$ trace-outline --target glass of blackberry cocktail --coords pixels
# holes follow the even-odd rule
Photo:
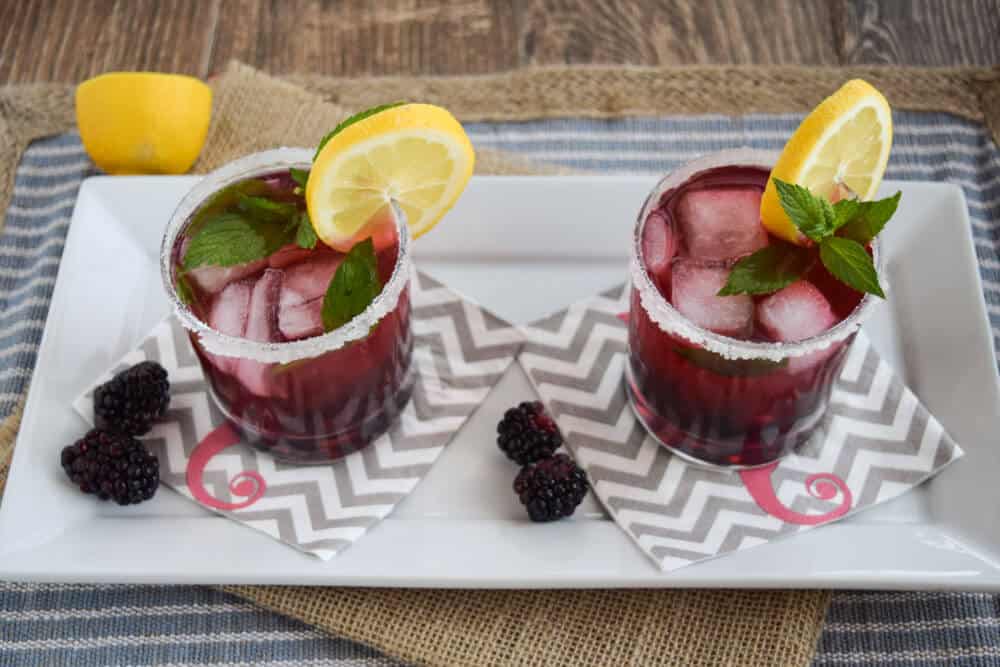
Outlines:
[[[311,228],[293,229],[303,219],[308,226],[301,184],[296,182],[296,171],[309,169],[313,151],[301,149],[277,149],[248,156],[225,166],[204,178],[183,200],[168,225],[161,252],[161,270],[166,290],[199,358],[215,404],[249,443],[289,462],[316,463],[337,459],[370,443],[388,429],[408,401],[412,386],[408,231],[401,211],[388,201],[359,236],[359,246],[340,253],[311,238],[302,243],[298,234],[312,235]],[[374,291],[357,312],[328,313],[324,306],[333,278],[346,262],[351,262],[351,273],[368,267]],[[192,241],[210,216],[224,242],[226,232],[250,221],[255,226],[257,242],[266,244],[256,260],[238,263],[228,252],[244,252],[242,241],[212,246]],[[196,265],[189,255],[213,251],[223,264]],[[345,300],[352,301],[351,280],[345,280]]]
[[[818,260],[807,267],[799,280],[769,295],[718,296],[736,261],[772,244],[783,243],[769,235],[759,221],[760,204],[774,156],[740,149],[702,158],[666,176],[654,189],[643,206],[635,229],[631,261],[632,282],[626,391],[639,418],[653,437],[676,453],[701,463],[746,468],[773,462],[807,441],[825,414],[834,381],[842,368],[850,342],[878,298],[856,291],[835,279]],[[877,243],[867,246],[878,264]]]

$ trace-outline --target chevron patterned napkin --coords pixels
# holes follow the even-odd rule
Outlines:
[[[147,359],[160,362],[171,378],[171,405],[167,418],[143,438],[159,459],[161,482],[211,510],[325,560],[349,546],[388,514],[421,480],[444,449],[501,378],[522,345],[523,335],[514,327],[421,273],[411,282],[412,323],[415,338],[413,356],[416,378],[413,394],[399,421],[372,445],[328,465],[294,466],[275,461],[272,457],[247,446],[230,447],[206,460],[194,450],[212,433],[225,433],[224,419],[208,396],[205,380],[186,331],[173,315],[160,323],[142,343],[103,375],[73,404],[76,410],[93,424],[92,390],[123,368]],[[200,482],[189,486],[188,464],[202,459],[191,468],[205,466]]]
[[[558,422],[571,453],[588,474],[595,493],[615,521],[662,570],[671,571],[699,561],[744,549],[821,525],[895,498],[932,476],[964,454],[935,419],[883,361],[862,332],[857,335],[836,385],[824,423],[826,438],[815,438],[797,453],[766,467],[740,472],[719,471],[687,463],[654,442],[635,417],[625,395],[623,374],[627,358],[627,327],[618,315],[629,310],[629,290],[623,286],[583,301],[525,328],[528,340],[519,359],[534,386]]]

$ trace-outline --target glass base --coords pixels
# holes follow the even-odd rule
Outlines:
[[[811,440],[823,417],[823,412],[812,415],[797,430],[798,436],[789,440],[795,444],[783,449],[779,455],[755,463],[723,462],[699,457],[687,449],[681,448],[677,443],[696,442],[706,448],[712,445],[681,428],[669,420],[657,414],[648,406],[635,386],[630,366],[626,365],[625,376],[625,391],[631,409],[650,437],[667,450],[687,462],[706,468],[721,471],[736,471],[754,469],[771,465],[796,452]],[[667,441],[659,434],[664,431],[676,434],[678,438]]]
[[[320,465],[332,462],[365,448],[387,432],[397,420],[411,399],[415,381],[412,365],[403,383],[381,411],[372,414],[339,433],[314,436],[298,436],[262,432],[229,413],[209,386],[209,393],[215,405],[226,419],[236,428],[245,443],[271,456],[278,462],[297,465]]]

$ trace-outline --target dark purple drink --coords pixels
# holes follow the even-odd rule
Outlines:
[[[229,192],[245,193],[305,210],[304,202],[286,167],[267,169],[269,154],[297,152],[285,148],[241,160],[263,165],[256,174],[226,180],[217,191],[178,210],[186,219],[171,225],[170,286],[184,303],[179,313],[187,326],[217,406],[248,442],[288,462],[317,463],[339,458],[372,442],[390,427],[408,401],[412,386],[410,363],[413,343],[407,275],[409,263],[404,244],[405,225],[397,225],[390,209],[370,228],[379,284],[385,287],[368,309],[338,330],[325,331],[323,317],[324,296],[346,255],[317,242],[312,250],[288,243],[264,258],[231,266],[211,265],[185,269],[184,259],[197,228],[200,212],[211,206],[220,215],[236,211],[237,199],[226,200]]]
[[[702,160],[665,178],[645,204],[636,230],[629,335],[628,393],[637,414],[653,436],[670,449],[701,462],[725,466],[752,467],[774,461],[806,442],[822,419],[860,317],[862,295],[834,279],[818,261],[801,279],[777,292],[761,296],[717,296],[737,260],[778,241],[770,237],[759,222],[760,201],[770,170],[754,160],[758,157],[741,152]]]

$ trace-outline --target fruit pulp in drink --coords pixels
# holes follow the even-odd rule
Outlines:
[[[664,330],[652,320],[633,285],[629,323],[628,393],[637,413],[652,435],[668,448],[701,462],[725,466],[749,467],[773,462],[803,444],[821,421],[853,335],[820,350],[774,360],[767,358],[730,358]],[[769,175],[768,169],[748,166],[721,166],[698,173],[679,186],[664,192],[645,220],[640,222],[640,254],[642,265],[659,292],[682,316],[699,328],[740,341],[792,344],[821,334],[849,316],[858,305],[863,295],[838,281],[817,260],[801,279],[770,295],[717,297],[736,261],[771,244],[782,242],[769,236],[759,221],[760,199]]]
[[[396,305],[363,338],[329,350],[319,345],[314,355],[282,363],[267,363],[241,356],[226,356],[209,352],[194,332],[190,335],[216,405],[249,443],[289,462],[316,463],[337,459],[372,442],[392,425],[409,399],[412,386],[410,363],[413,341],[410,325],[409,286],[401,292]],[[175,242],[172,260],[176,287],[179,277],[184,283],[189,308],[203,322],[220,333],[261,343],[283,344],[324,335],[322,308],[327,289],[345,255],[318,242],[312,250],[290,243],[265,258],[234,266],[205,266],[185,271],[182,264],[192,236],[198,231],[189,225]],[[276,202],[293,204],[304,212],[305,204],[287,170],[252,179],[226,190],[236,193],[250,192]],[[380,284],[387,284],[397,265],[400,246],[395,224],[389,215],[372,228]],[[217,214],[237,209],[237,198],[223,191],[201,207],[211,206]]]

